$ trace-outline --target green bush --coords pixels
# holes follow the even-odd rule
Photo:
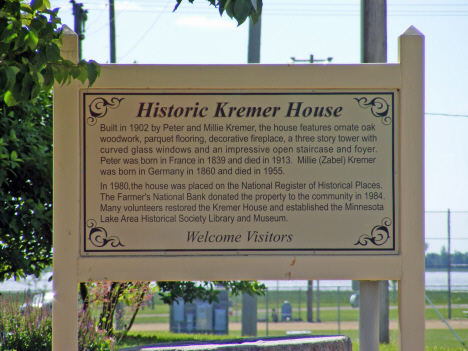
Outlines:
[[[30,303],[30,297],[26,297],[25,301],[21,301],[19,293],[15,296],[7,295],[0,295],[0,351],[52,351],[52,316],[50,308],[41,308],[33,307]],[[80,314],[79,319],[79,351],[112,351],[114,342],[113,339],[107,337],[101,332],[97,330],[95,320],[88,314]]]
[[[104,331],[101,331],[96,328],[96,320],[92,316],[88,309],[87,311],[81,311],[79,315],[78,346],[78,351],[109,351],[113,350],[114,342],[113,338],[108,337]]]
[[[20,308],[19,294],[16,298],[9,296],[0,296],[0,351],[20,350],[23,351],[48,351],[52,349],[52,321],[50,309],[44,308],[33,308],[29,305],[21,311]]]

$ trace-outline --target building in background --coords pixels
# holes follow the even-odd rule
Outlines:
[[[176,333],[191,333],[222,334],[228,334],[228,324],[229,294],[227,290],[221,290],[218,296],[219,302],[208,303],[197,299],[190,303],[185,303],[181,298],[170,307],[170,331]]]

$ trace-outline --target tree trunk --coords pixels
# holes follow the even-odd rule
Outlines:
[[[112,282],[111,287],[106,294],[103,304],[102,311],[100,316],[98,325],[99,329],[105,331],[107,336],[112,337],[114,333],[113,326],[113,320],[116,307],[119,298],[127,284],[123,283]]]
[[[80,285],[80,295],[83,302],[83,306],[82,309],[83,311],[87,311],[89,305],[88,296],[88,290],[86,284],[87,283],[81,282]]]
[[[140,296],[139,301],[137,305],[137,307],[129,323],[129,324],[125,330],[123,334],[124,335],[126,335],[130,330],[133,325],[134,321],[139,310],[141,306],[141,304],[144,298],[145,294],[144,291]]]

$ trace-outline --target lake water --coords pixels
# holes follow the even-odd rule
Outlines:
[[[33,291],[52,291],[52,282],[47,282],[52,273],[46,273],[38,279],[29,278],[18,282],[11,280],[7,281],[0,285],[0,291],[23,291],[29,289]],[[425,272],[426,290],[447,290],[447,272]],[[295,280],[289,281],[260,281],[272,290],[277,288],[282,289],[307,288],[307,281]],[[459,290],[468,291],[468,272],[451,272],[451,282],[452,290]],[[351,280],[320,280],[320,289],[335,289],[338,287],[345,290],[351,290]],[[314,287],[316,287],[316,282],[314,282]]]

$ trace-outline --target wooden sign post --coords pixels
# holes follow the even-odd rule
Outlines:
[[[320,65],[254,65],[207,66],[145,65],[102,65],[102,76],[91,89],[76,83],[54,89],[54,104],[54,350],[73,349],[77,342],[77,283],[81,281],[314,279],[398,280],[401,350],[424,350],[423,137],[423,36],[413,27],[400,37],[400,64]],[[63,56],[76,61],[76,36],[65,30]]]

